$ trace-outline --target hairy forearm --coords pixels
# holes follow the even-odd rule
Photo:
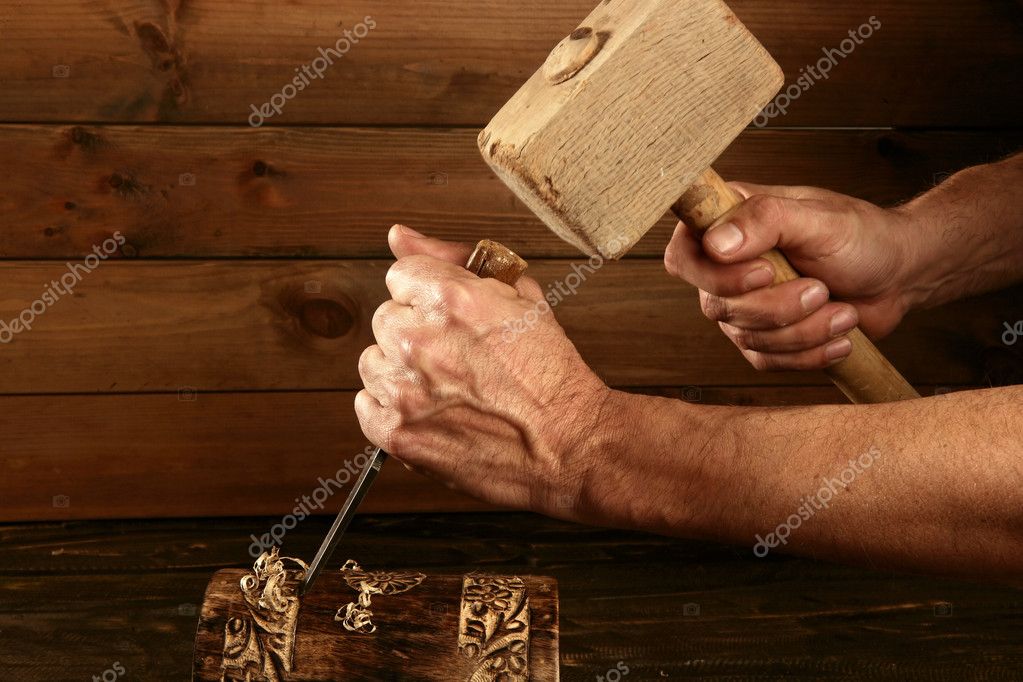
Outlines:
[[[1023,280],[1023,152],[1001,162],[966,169],[898,210],[909,217],[906,252],[914,254],[904,276],[908,306],[912,308],[928,308],[953,300],[1005,287]]]
[[[753,548],[761,539],[766,542],[755,552],[784,551],[878,567],[892,567],[1004,579],[1023,573],[1023,387],[959,393],[884,406],[823,406],[767,409],[694,406],[677,401],[615,393],[615,435],[594,458],[581,497],[591,521],[676,535],[738,543]]]

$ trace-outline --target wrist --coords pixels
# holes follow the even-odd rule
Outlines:
[[[910,311],[927,307],[927,303],[933,296],[935,287],[933,265],[935,258],[933,253],[935,244],[932,232],[934,228],[929,212],[919,201],[914,201],[888,211],[894,222],[891,232],[896,236],[896,249],[901,266],[897,278],[898,300],[903,316]]]
[[[606,526],[639,529],[679,536],[709,537],[712,523],[706,513],[720,490],[722,454],[729,450],[729,432],[724,421],[733,410],[695,405],[678,400],[608,390],[600,423],[582,456],[587,460],[586,474],[576,492],[578,520]]]
[[[899,277],[900,302],[904,314],[915,309],[928,308],[938,304],[939,292],[947,282],[956,254],[945,254],[942,250],[945,245],[933,203],[926,194],[909,203],[891,210],[899,223],[897,233],[900,238],[900,258],[904,264]]]
[[[573,418],[566,420],[564,411],[559,418],[548,425],[560,441],[556,447],[557,457],[560,463],[556,484],[542,497],[539,505],[534,507],[533,511],[555,517],[579,522],[596,523],[596,513],[590,502],[590,481],[599,474],[600,457],[626,437],[620,432],[624,427],[619,414],[620,406],[617,392],[600,383],[582,399],[576,398],[571,401]],[[544,487],[545,481],[537,481],[538,487]]]
[[[1019,280],[1019,264],[1023,258],[1023,233],[1018,228],[1023,222],[1023,208],[1006,188],[1019,187],[1023,179],[1023,153],[1001,162],[962,170],[938,186],[897,210],[908,219],[910,227],[907,233],[915,248],[910,280],[913,284],[907,288],[907,301],[911,308],[926,308],[1009,285]]]

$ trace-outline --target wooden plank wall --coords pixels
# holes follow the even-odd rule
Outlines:
[[[544,282],[562,278],[577,255],[549,233],[490,173],[475,150],[475,133],[591,8],[593,0],[437,0],[249,2],[222,0],[62,0],[28,5],[0,0],[0,320],[11,320],[102,241],[120,233],[116,252],[0,350],[0,520],[284,513],[366,446],[350,407],[359,384],[354,360],[370,339],[369,318],[384,296],[387,226],[400,220],[435,235],[468,241],[493,237],[522,252]],[[789,81],[873,15],[883,27],[765,128],[744,133],[718,165],[725,176],[767,183],[816,184],[889,205],[907,199],[965,165],[996,159],[1023,146],[1023,8],[1013,0],[832,0],[737,0],[730,5],[781,62]],[[818,374],[756,374],[700,314],[694,292],[665,275],[659,259],[673,224],[666,218],[625,261],[602,269],[556,312],[595,369],[615,386],[709,402],[772,405],[842,400]],[[1020,351],[1001,342],[1002,323],[1023,318],[1021,289],[916,315],[881,347],[923,392],[1020,380]],[[248,115],[292,79],[296,70],[368,16],[376,27],[258,130],[247,125]],[[476,509],[480,507],[394,467],[373,492],[367,506],[375,511]]]

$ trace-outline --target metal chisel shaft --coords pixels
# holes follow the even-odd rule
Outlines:
[[[302,584],[302,593],[306,592],[317,578],[350,524],[359,506],[389,455],[381,449],[377,448],[355,483],[341,511],[333,524],[310,565]]]

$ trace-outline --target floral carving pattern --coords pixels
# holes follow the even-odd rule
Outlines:
[[[467,682],[526,682],[529,678],[528,660],[529,620],[529,607],[526,586],[520,578],[472,574],[464,576],[463,583],[459,632],[459,653],[476,663]]]
[[[334,620],[342,623],[343,627],[350,631],[368,634],[376,632],[376,625],[372,622],[371,599],[372,595],[382,595],[389,596],[403,593],[419,585],[426,577],[424,573],[379,571],[371,572],[365,571],[353,560],[348,560],[341,569],[344,580],[351,588],[359,593],[357,601],[348,604],[338,610]]]
[[[298,593],[299,585],[309,567],[302,560],[279,556],[276,546],[271,552],[262,554],[255,562],[252,573],[244,576],[240,582],[240,589],[249,612],[249,618],[231,618],[225,625],[225,635],[221,681],[268,682],[280,682],[282,673],[292,672],[295,644],[295,633],[300,603]],[[294,565],[289,569],[286,562]]]

